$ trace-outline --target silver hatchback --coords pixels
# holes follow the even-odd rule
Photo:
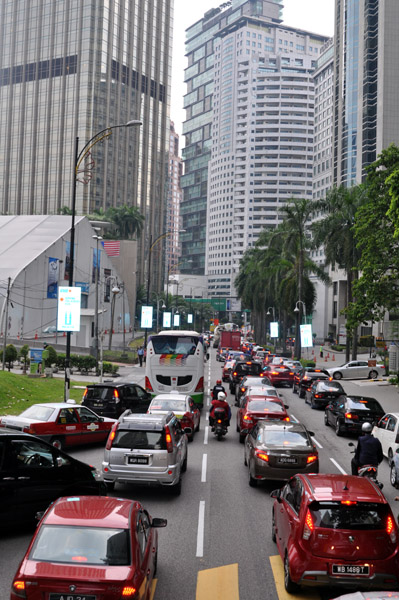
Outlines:
[[[190,428],[183,430],[177,418],[173,413],[166,414],[133,414],[126,410],[111,430],[106,446],[102,466],[102,473],[104,481],[108,489],[112,490],[117,482],[123,484],[128,483],[150,485],[159,485],[167,487],[178,496],[181,492],[181,476],[187,467],[187,433],[192,433]]]

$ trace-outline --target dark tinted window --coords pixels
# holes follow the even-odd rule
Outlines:
[[[333,381],[321,381],[316,384],[316,387],[317,391],[324,392],[335,392],[344,393],[344,391],[342,387],[342,385],[337,382]]]
[[[113,444],[113,448],[146,449],[166,449],[166,445],[162,431],[156,432],[157,431],[134,430],[117,430]]]
[[[353,410],[369,411],[376,412],[384,412],[381,406],[377,400],[364,398],[357,400],[348,397],[347,403],[348,409]]]
[[[359,502],[352,505],[346,505],[339,502],[314,502],[309,507],[313,517],[315,526],[334,529],[351,529],[366,530],[371,529],[376,530],[385,528],[389,513],[388,506],[379,504]]]
[[[237,365],[235,371],[240,375],[244,374],[248,374],[259,375],[262,371],[262,366],[258,363],[251,363],[249,364],[243,363]]]
[[[105,387],[98,386],[94,387],[89,387],[87,390],[86,398],[89,399],[102,399],[100,400],[112,399],[114,390],[114,388],[110,387]]]
[[[198,337],[159,336],[155,336],[151,338],[155,354],[180,354],[191,355],[195,353],[199,339]]]

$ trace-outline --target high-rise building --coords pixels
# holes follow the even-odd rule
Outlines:
[[[168,152],[171,51],[171,30],[173,19],[173,0],[20,0],[16,2],[0,0],[0,211],[4,214],[56,214],[65,206],[71,207],[74,175],[75,141],[79,137],[79,150],[96,133],[111,125],[124,124],[133,119],[142,120],[142,127],[115,129],[106,143],[94,145],[78,179],[88,184],[77,183],[76,213],[83,214],[124,204],[137,206],[146,217],[146,234],[139,240],[139,270],[142,279],[146,237],[159,235],[164,225]],[[153,264],[154,279],[160,283],[160,268]]]
[[[183,165],[181,157],[179,155],[179,136],[175,130],[174,124],[172,121],[170,125],[169,150],[169,170],[168,195],[166,211],[166,225],[165,230],[171,233],[166,237],[165,244],[165,267],[167,276],[172,272],[176,272],[180,261],[181,251],[181,247],[179,239],[179,232],[181,229],[180,206],[183,194],[180,183]]]
[[[209,165],[206,267],[209,293],[216,296],[235,297],[234,283],[244,251],[255,244],[262,230],[275,228],[283,218],[278,213],[279,208],[290,198],[312,198],[312,187],[314,144],[314,91],[313,74],[321,47],[328,38],[285,26],[275,20],[257,15],[243,15],[237,22],[229,24],[220,30],[214,41],[214,70],[212,156]]]
[[[214,41],[219,32],[227,26],[235,28],[246,15],[262,16],[275,23],[280,23],[283,0],[228,0],[215,9],[207,11],[203,18],[186,30],[186,50],[188,65],[185,71],[185,81],[187,85],[187,93],[184,99],[184,106],[186,110],[186,120],[183,126],[183,132],[185,136],[185,147],[183,151],[184,169],[182,184],[184,195],[181,210],[184,232],[181,236],[183,256],[191,261],[190,265],[183,265],[181,271],[203,276],[205,272],[206,234],[206,220],[208,192],[208,163],[211,157],[214,77]]]

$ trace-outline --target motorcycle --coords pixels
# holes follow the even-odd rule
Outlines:
[[[227,434],[228,428],[228,420],[226,417],[226,411],[222,408],[215,408],[214,413],[214,424],[213,428],[215,436],[217,437],[218,441],[222,440],[222,437]]]
[[[383,486],[383,483],[379,482],[377,477],[378,475],[378,467],[374,465],[363,465],[358,467],[358,477],[366,477],[370,479],[382,490]],[[354,445],[351,441],[348,445],[354,448]],[[355,449],[350,453],[355,454]]]

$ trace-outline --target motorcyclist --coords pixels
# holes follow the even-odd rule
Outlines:
[[[214,412],[216,408],[224,408],[227,421],[227,426],[231,425],[230,424],[231,414],[231,409],[229,405],[226,400],[226,395],[222,390],[218,394],[217,399],[213,400],[211,404],[211,408],[209,416],[209,424],[213,429],[214,423]]]
[[[211,395],[212,400],[216,400],[218,397],[218,393],[220,392],[224,392],[222,393],[226,394],[226,391],[223,385],[222,386],[222,382],[220,379],[216,381],[216,385],[214,386],[212,390]]]
[[[358,468],[367,465],[372,465],[377,467],[383,461],[383,454],[381,442],[371,434],[373,427],[371,423],[365,422],[362,426],[362,431],[364,435],[360,436],[358,440],[358,444],[354,456],[351,461],[352,475],[358,475]]]

